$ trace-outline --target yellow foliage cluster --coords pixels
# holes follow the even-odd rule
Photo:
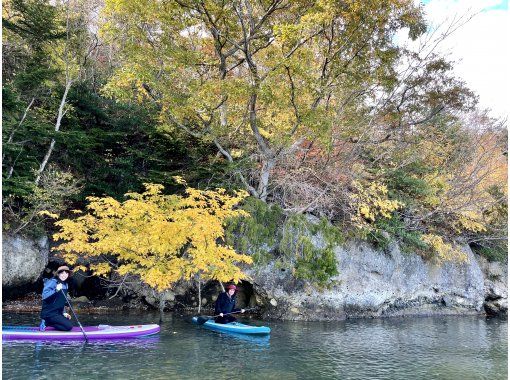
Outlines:
[[[423,203],[428,207],[436,207],[441,206],[442,203],[448,203],[447,194],[451,190],[451,186],[452,174],[444,174],[437,172],[424,175],[423,180],[428,184],[430,191],[428,195],[423,199]]]
[[[490,211],[501,202],[495,198],[493,191],[496,189],[503,194],[507,194],[507,160],[502,143],[503,139],[499,132],[489,130],[482,132],[470,132],[466,137],[463,157],[458,157],[459,145],[451,142],[439,144],[427,139],[420,143],[422,151],[426,153],[426,162],[438,168],[435,172],[425,175],[423,179],[429,187],[429,192],[423,200],[424,206],[433,211],[440,211],[448,216],[448,225],[457,233],[461,234],[465,232],[474,233],[486,233],[491,223]],[[443,170],[448,167],[445,161],[448,159],[453,162],[457,158],[459,167],[456,172],[450,167],[447,171]]]
[[[53,219],[58,219],[59,217],[59,215],[54,213],[52,213],[47,210],[43,210],[43,211],[38,212],[38,215],[42,216],[46,216]]]
[[[238,191],[232,197],[223,189],[209,190],[205,191],[187,187],[185,196],[162,194],[163,186],[154,184],[145,184],[145,193],[126,193],[127,200],[121,203],[112,198],[89,197],[86,213],[74,219],[66,219],[55,222],[60,231],[54,235],[54,239],[65,241],[54,249],[62,252],[65,259],[73,265],[80,255],[100,262],[90,267],[98,275],[105,275],[114,269],[121,275],[130,274],[137,275],[147,284],[160,292],[169,288],[178,280],[191,278],[198,275],[203,279],[213,279],[221,281],[237,281],[246,277],[237,264],[244,263],[248,264],[253,263],[251,257],[235,252],[232,247],[224,245],[224,223],[227,218],[238,216],[249,216],[245,211],[233,209],[248,195],[243,191]],[[116,257],[116,267],[102,259]],[[185,184],[183,178],[175,178],[178,183]]]
[[[484,222],[483,217],[479,212],[471,211],[464,211],[458,215],[455,223],[456,231],[460,233],[463,230],[465,230],[477,233],[479,232],[483,232],[487,231],[487,229]]]
[[[371,182],[368,186],[364,186],[360,181],[355,180],[352,183],[355,192],[350,195],[351,200],[355,209],[355,213],[351,217],[356,226],[362,227],[368,222],[374,222],[378,217],[391,218],[391,213],[399,209],[405,205],[402,202],[388,199],[388,191],[386,186],[377,181]]]
[[[421,240],[429,246],[433,250],[437,258],[440,262],[449,261],[457,262],[461,263],[469,261],[466,253],[446,242],[440,236],[433,234],[425,234],[421,236]]]
[[[484,209],[489,206],[492,200],[486,198],[490,197],[486,189],[460,194],[454,189],[453,183],[456,179],[450,174],[442,174],[436,173],[427,175],[423,178],[427,183],[431,191],[423,200],[425,206],[433,208],[442,208],[446,210],[452,209],[449,224],[458,234],[467,231],[477,233],[487,231],[486,224],[483,214]],[[477,205],[472,205],[475,192],[476,192]],[[469,209],[475,207],[478,209]]]

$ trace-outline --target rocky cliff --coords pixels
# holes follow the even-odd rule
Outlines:
[[[294,278],[288,271],[276,268],[272,265],[250,271],[253,281],[254,289],[259,298],[268,300],[267,317],[295,320],[330,320],[361,317],[380,317],[391,316],[449,314],[498,314],[507,312],[507,266],[496,262],[489,263],[483,258],[475,256],[468,247],[464,247],[469,259],[467,263],[459,264],[449,262],[440,264],[426,261],[416,254],[403,253],[395,243],[385,252],[375,250],[365,243],[351,242],[344,246],[335,248],[339,274],[333,280],[333,285],[326,289],[318,289]]]
[[[392,244],[386,251],[377,250],[366,243],[352,241],[341,246],[335,246],[334,250],[338,266],[338,272],[329,288],[318,288],[303,280],[296,279],[290,271],[273,263],[248,269],[251,280],[241,283],[238,299],[240,306],[262,305],[266,318],[297,320],[336,320],[348,318],[416,315],[473,314],[507,315],[507,265],[499,262],[489,262],[485,258],[475,255],[468,247],[464,247],[469,260],[463,264],[448,262],[439,264],[422,258],[416,254],[402,252],[396,244]],[[3,288],[10,293],[22,292],[24,288],[38,280],[48,263],[48,241],[44,238],[37,241],[19,237],[3,236]],[[198,301],[195,286],[190,284],[180,284],[177,288],[168,292],[164,298],[167,309],[196,306]],[[204,284],[201,298],[205,307],[210,307],[221,289],[217,283]],[[160,306],[157,298],[143,285],[130,288],[135,296],[156,308]]]

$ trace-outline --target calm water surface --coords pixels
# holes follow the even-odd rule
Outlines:
[[[95,342],[86,344],[76,342],[66,343],[2,342],[2,371],[4,379],[225,379],[229,378],[248,379],[433,379],[507,379],[507,320],[476,317],[449,317],[361,320],[341,322],[264,322],[251,319],[250,323],[272,327],[271,338],[250,338],[213,332],[193,325],[188,317],[167,316],[160,335],[126,341]],[[158,323],[158,314],[116,314],[118,315],[79,316],[83,325],[149,323]],[[3,325],[37,325],[39,320],[36,314],[5,314],[2,321]]]

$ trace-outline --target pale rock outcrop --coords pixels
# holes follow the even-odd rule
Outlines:
[[[38,280],[42,273],[48,262],[49,250],[48,237],[43,237],[36,239],[32,239],[21,236],[10,236],[3,233],[2,256],[2,286],[5,288],[10,288],[28,285],[33,283]]]
[[[486,308],[505,308],[507,300],[506,283],[506,271],[500,263],[486,263],[487,269],[482,270],[479,260],[467,246],[463,248],[469,259],[466,263],[447,262],[439,264],[425,260],[417,254],[403,253],[395,243],[384,252],[375,249],[363,242],[350,242],[344,246],[335,248],[339,274],[333,280],[332,286],[327,289],[318,289],[294,278],[287,270],[278,269],[273,265],[249,271],[254,283],[254,290],[268,299],[266,317],[280,318],[294,320],[330,320],[361,317],[382,317],[389,316],[451,314],[482,314]],[[493,297],[497,304],[487,305],[487,297]]]

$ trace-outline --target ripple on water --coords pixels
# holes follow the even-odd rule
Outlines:
[[[316,322],[263,322],[273,329],[270,337],[258,338],[217,333],[191,324],[188,318],[169,317],[162,325],[161,333],[156,336],[125,341],[99,341],[86,344],[78,342],[3,342],[3,378],[8,379],[47,379],[64,377],[74,379],[167,379],[219,379],[236,377],[246,379],[460,379],[464,380],[481,378],[506,379],[507,363],[507,321],[472,317],[414,318],[372,320],[360,320],[330,323]],[[101,324],[157,323],[157,315],[149,314],[137,315],[101,315]],[[38,315],[3,314],[4,324],[38,324]],[[82,324],[98,325],[98,318],[83,315]]]

